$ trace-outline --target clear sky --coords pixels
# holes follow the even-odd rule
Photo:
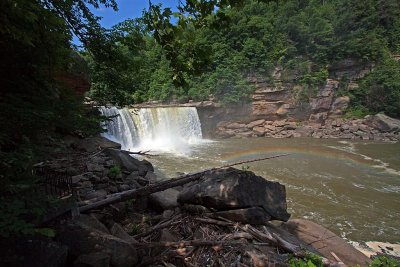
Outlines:
[[[98,9],[92,9],[92,12],[96,15],[102,17],[101,21],[101,25],[106,28],[109,28],[117,23],[125,20],[129,18],[135,18],[141,16],[143,10],[148,8],[148,0],[117,0],[118,8],[119,10],[116,12],[111,9],[113,8],[108,8],[102,7]],[[152,3],[155,4],[162,3],[162,7],[170,7],[174,8],[178,5],[178,0],[152,0]]]

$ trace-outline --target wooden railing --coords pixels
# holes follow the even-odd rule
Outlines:
[[[66,172],[62,172],[54,171],[43,167],[41,168],[36,168],[34,171],[37,176],[42,177],[41,181],[38,185],[39,190],[45,194],[57,198],[62,198],[74,195],[74,190],[72,184],[72,177]]]

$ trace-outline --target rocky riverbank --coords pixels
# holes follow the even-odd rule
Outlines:
[[[3,252],[9,255],[24,255],[21,262],[12,266],[43,266],[45,261],[47,266],[105,266],[225,266],[229,265],[240,266],[287,266],[290,258],[302,258],[307,257],[304,250],[321,255],[326,266],[360,265],[366,267],[371,260],[326,228],[304,219],[291,219],[286,209],[286,193],[285,186],[256,175],[251,172],[232,168],[209,171],[204,173],[195,181],[154,193],[150,195],[142,194],[132,199],[84,211],[78,215],[76,211],[89,204],[103,201],[119,193],[145,189],[160,183],[150,162],[132,157],[127,151],[121,151],[119,145],[99,137],[81,140],[70,138],[64,142],[70,149],[51,161],[42,163],[40,167],[50,169],[54,172],[66,172],[71,175],[72,184],[76,192],[74,196],[77,205],[71,206],[74,216],[68,213],[45,224],[56,229],[56,237],[47,239],[34,237],[8,242],[8,246],[2,246]]]
[[[217,126],[216,135],[221,138],[227,138],[234,137],[238,138],[261,137],[284,138],[309,137],[316,138],[327,138],[361,140],[367,140],[390,141],[396,142],[400,140],[400,121],[389,117],[383,114],[378,114],[374,116],[368,116],[363,119],[355,119],[349,120],[337,118],[337,119],[326,120],[319,122],[296,122],[285,119],[283,120],[269,121],[262,119],[257,120],[246,123],[242,121],[232,122],[220,122]]]

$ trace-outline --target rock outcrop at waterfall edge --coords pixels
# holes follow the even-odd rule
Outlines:
[[[207,175],[197,183],[191,185],[185,186],[178,196],[178,202],[181,204],[188,204],[201,205],[216,211],[223,211],[215,214],[225,217],[230,216],[231,219],[242,215],[242,217],[248,220],[240,219],[242,222],[254,224],[258,224],[264,218],[264,223],[270,220],[276,220],[287,221],[291,215],[287,213],[286,194],[285,187],[279,183],[269,181],[249,171],[243,171],[232,168],[227,168],[229,169],[217,171]],[[252,217],[256,220],[252,222]]]

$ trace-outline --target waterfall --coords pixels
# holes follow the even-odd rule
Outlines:
[[[125,150],[129,150],[133,148],[137,144],[138,140],[137,129],[133,122],[128,109],[118,109],[115,107],[100,107],[100,111],[102,115],[112,118],[102,126],[108,131],[105,133],[103,133],[103,136],[109,139],[117,142],[121,144],[121,148]]]
[[[99,109],[104,116],[113,116],[118,115],[105,124],[107,131],[103,136],[115,141],[121,143],[122,149],[134,151],[144,150],[159,151],[177,153],[186,153],[191,145],[200,143],[202,139],[201,124],[195,107],[166,107],[160,108],[122,109],[102,107]]]

